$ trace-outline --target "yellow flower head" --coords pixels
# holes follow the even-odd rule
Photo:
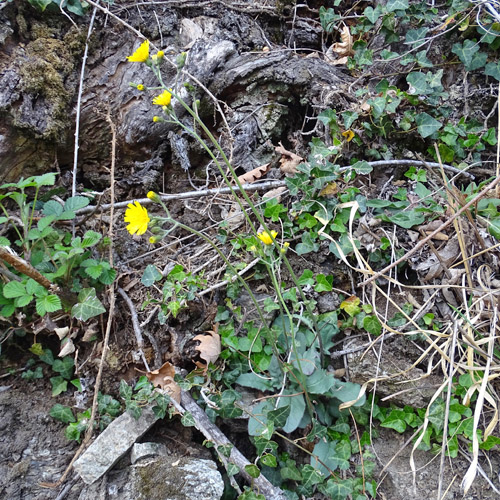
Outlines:
[[[157,116],[154,116],[152,120],[153,120],[154,123],[157,123],[161,121],[161,118]]]
[[[132,55],[127,57],[128,61],[131,62],[145,62],[148,60],[149,56],[149,40],[145,40],[139,47]]]
[[[147,198],[157,203],[161,201],[160,196],[156,193],[152,191],[149,191],[147,194]]]
[[[163,106],[167,106],[170,104],[171,100],[171,93],[166,90],[165,89],[162,93],[153,99],[153,104]]]
[[[162,50],[158,51],[156,55],[157,57],[157,59],[161,60],[164,56],[164,51],[160,51]]]
[[[148,223],[151,222],[146,208],[141,205],[138,201],[135,201],[134,204],[128,204],[128,208],[126,209],[125,214],[124,221],[128,223],[127,229],[131,235],[135,234],[140,235],[145,233],[148,227]]]
[[[346,138],[346,142],[350,142],[354,137],[355,135],[353,131],[349,129],[342,133],[342,136]]]
[[[136,88],[138,89],[136,90],[143,91],[145,90],[145,86],[142,84],[138,84]]]
[[[266,245],[270,245],[273,241],[272,238],[276,238],[277,234],[279,234],[275,231],[274,230],[270,231],[270,233],[266,231],[260,233],[256,236]]]
[[[153,244],[157,243],[158,239],[158,237],[156,236],[151,236],[149,239],[149,243],[152,244]]]

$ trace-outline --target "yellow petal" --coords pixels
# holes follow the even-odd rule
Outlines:
[[[129,62],[146,62],[149,57],[149,40],[145,40],[132,55],[127,57],[127,58]]]

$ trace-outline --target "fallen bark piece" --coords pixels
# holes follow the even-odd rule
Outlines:
[[[81,477],[86,484],[92,484],[106,473],[156,421],[159,418],[149,409],[143,409],[141,417],[136,421],[128,412],[123,414],[112,422],[96,439],[82,455],[74,462],[74,469]]]

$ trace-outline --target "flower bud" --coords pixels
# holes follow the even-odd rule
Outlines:
[[[156,203],[159,203],[161,200],[159,195],[153,191],[149,191],[147,194],[147,198]]]

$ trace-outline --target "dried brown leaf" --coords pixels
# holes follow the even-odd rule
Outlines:
[[[267,174],[271,167],[271,163],[266,164],[258,167],[238,177],[239,182],[243,184],[248,183],[252,183],[260,179]]]
[[[348,26],[344,26],[341,33],[341,42],[334,43],[330,49],[337,54],[342,57],[346,57],[354,55],[353,46],[353,38],[351,34]]]
[[[180,403],[181,390],[178,384],[174,381],[175,367],[171,363],[167,362],[158,369],[146,373],[147,378],[154,386],[162,389],[172,398],[177,402]]]
[[[214,331],[208,331],[204,333],[209,334],[207,335],[201,334],[194,337],[194,340],[198,340],[200,344],[194,348],[200,352],[200,358],[206,362],[205,373],[208,368],[209,363],[215,363],[219,356],[221,351],[221,345],[220,336]]]
[[[279,143],[279,146],[274,150],[282,155],[280,162],[280,170],[286,175],[293,175],[298,172],[297,167],[304,159],[298,155],[285,149],[281,143]]]
[[[61,343],[61,349],[58,355],[58,357],[64,357],[68,355],[73,353],[76,350],[72,340],[69,338],[67,339]]]
[[[262,195],[262,198],[268,200],[275,198],[276,198],[279,203],[281,200],[281,195],[287,188],[283,186],[284,187],[279,187],[268,191]]]

